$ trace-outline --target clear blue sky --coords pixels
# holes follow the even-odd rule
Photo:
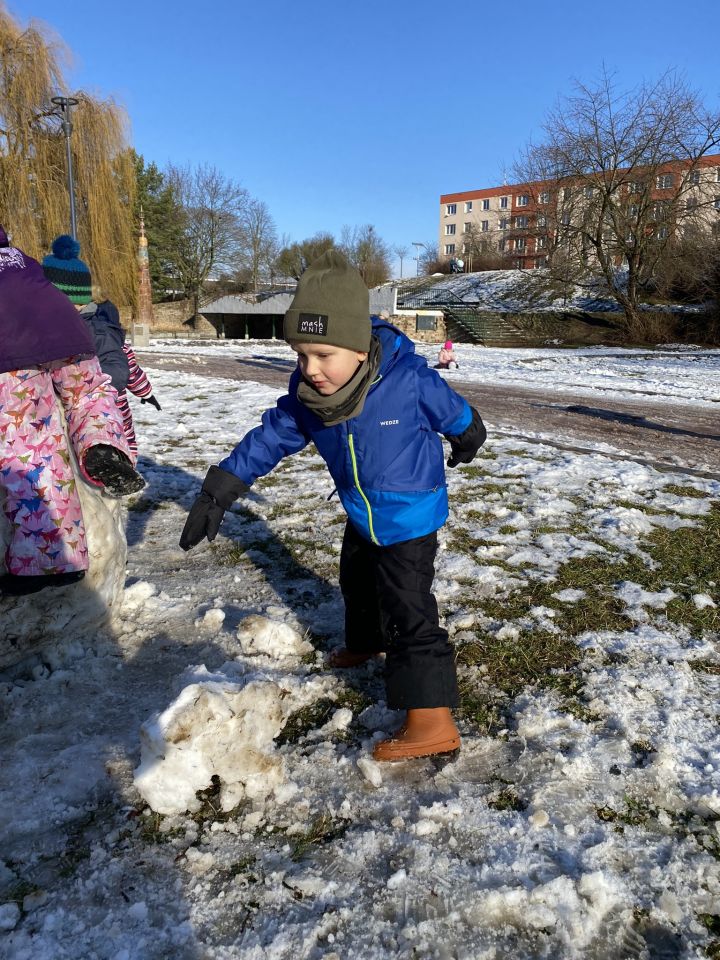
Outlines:
[[[343,225],[372,224],[391,245],[436,241],[439,194],[499,184],[528,139],[538,136],[545,113],[577,78],[591,82],[605,65],[625,88],[656,77],[674,67],[716,107],[720,91],[717,58],[720,12],[719,0],[701,0],[679,5],[663,0],[607,0],[598,4],[561,0],[540,4],[504,4],[471,0],[463,4],[421,0],[306,0],[222,0],[161,2],[76,0],[68,4],[39,0],[6,0],[9,11],[25,25],[31,16],[47,22],[64,40],[75,56],[69,75],[71,86],[114,97],[128,110],[134,147],[157,164],[211,162],[268,204],[280,232],[298,240],[324,229],[339,234]]]

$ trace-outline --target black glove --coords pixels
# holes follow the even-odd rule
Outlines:
[[[472,412],[472,422],[459,436],[452,436],[444,435],[451,446],[451,454],[447,462],[448,467],[455,467],[461,463],[469,464],[474,458],[480,448],[486,440],[487,432],[480,416],[475,408],[471,408]]]
[[[201,492],[192,505],[181,535],[180,542],[181,548],[186,551],[199,543],[205,538],[209,541],[213,541],[217,534],[225,512],[237,498],[249,490],[249,486],[234,475],[216,466],[211,466],[205,478]]]
[[[137,492],[145,487],[145,481],[141,475],[136,472],[127,456],[117,448],[104,444],[98,444],[91,447],[85,455],[83,465],[88,475],[105,486],[107,492],[119,497],[128,495]]]
[[[155,396],[151,394],[150,396],[140,398],[141,404],[148,403],[152,405],[159,411],[161,411],[161,406]]]

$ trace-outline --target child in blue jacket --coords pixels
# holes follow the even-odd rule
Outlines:
[[[387,703],[390,708],[407,710],[407,719],[397,734],[375,746],[374,757],[382,761],[447,753],[459,748],[460,740],[451,712],[458,699],[454,654],[446,631],[440,627],[432,586],[438,531],[449,515],[440,432],[451,443],[450,467],[471,461],[486,438],[479,414],[415,353],[411,341],[390,324],[369,316],[369,293],[359,273],[335,250],[315,261],[302,276],[284,322],[284,337],[298,354],[298,367],[290,378],[288,394],[262,416],[262,424],[247,434],[224,461],[210,469],[186,522],[179,545],[186,551],[203,539],[214,540],[225,510],[259,477],[271,471],[281,459],[313,442],[326,462],[348,516],[340,559],[340,584],[345,603],[345,645],[329,657],[333,667],[353,667],[385,652]]]

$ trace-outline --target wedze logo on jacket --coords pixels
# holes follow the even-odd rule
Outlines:
[[[299,451],[312,441],[326,462],[350,520],[363,537],[382,546],[425,535],[439,528],[447,520],[448,506],[442,443],[438,434],[460,435],[470,424],[472,417],[470,406],[415,352],[413,343],[395,327],[374,317],[372,321],[373,334],[380,339],[383,354],[378,378],[369,391],[361,415],[329,428],[296,399],[300,373],[297,369],[290,378],[288,393],[263,414],[261,425],[248,433],[220,466],[249,484],[271,471],[282,458]],[[378,428],[393,425],[391,432]]]

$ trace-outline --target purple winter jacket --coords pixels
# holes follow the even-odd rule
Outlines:
[[[96,353],[91,333],[68,297],[47,280],[39,263],[19,249],[10,245],[5,231],[0,226],[0,373],[34,366],[75,356],[90,356]]]

